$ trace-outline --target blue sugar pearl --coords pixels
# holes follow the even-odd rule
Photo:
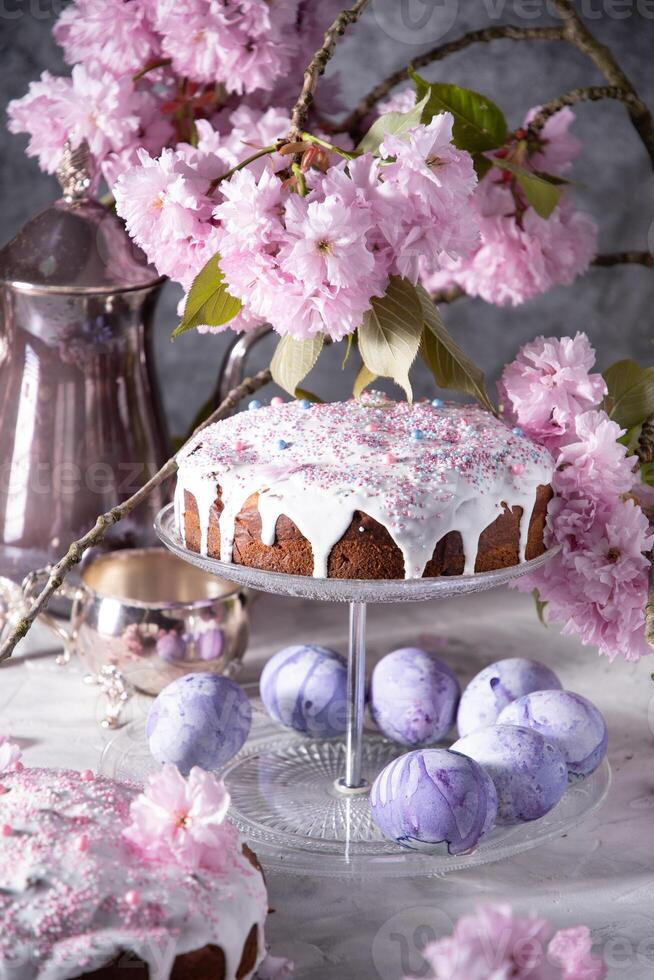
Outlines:
[[[434,398],[431,402],[432,407],[437,408],[441,408],[443,405],[443,400],[439,398]]]
[[[420,429],[416,429],[411,432],[411,438],[416,441],[419,441],[423,439],[424,435],[423,431]]]
[[[521,436],[524,434],[522,429],[518,426],[517,426],[512,429],[512,433],[517,436]]]
[[[284,450],[288,448],[288,444],[285,440],[281,439],[279,439],[276,444],[278,449],[280,450]]]
[[[261,402],[257,399],[252,399],[248,404],[248,410],[255,410],[261,408]]]
[[[303,410],[307,410],[311,408],[311,402],[307,399],[306,398],[299,401],[299,405]]]

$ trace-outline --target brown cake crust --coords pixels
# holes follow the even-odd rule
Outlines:
[[[313,575],[313,557],[310,543],[289,518],[283,515],[277,520],[275,542],[271,547],[261,541],[261,520],[257,506],[258,494],[252,494],[236,517],[232,562],[265,570],[304,576]],[[404,562],[402,554],[386,528],[366,514],[357,510],[349,527],[332,549],[328,564],[328,577],[340,579],[400,579],[404,577]],[[508,508],[505,503],[503,513],[485,529],[480,537],[474,572],[483,572],[515,565],[519,562],[520,522],[522,507]],[[463,574],[464,556],[461,534],[451,531],[439,541],[422,577]],[[545,551],[543,538],[548,504],[553,495],[550,485],[538,486],[535,505],[530,522],[526,550],[526,560],[536,558]],[[201,531],[197,502],[190,491],[184,490],[184,517],[186,544],[192,550],[200,553]],[[223,507],[220,487],[210,512],[208,536],[208,556],[220,559],[220,532],[218,523]]]

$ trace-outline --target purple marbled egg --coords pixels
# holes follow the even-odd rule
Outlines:
[[[238,752],[248,737],[252,716],[249,700],[241,687],[229,678],[211,673],[200,672],[186,675],[166,686],[156,698],[150,710],[146,725],[146,734],[151,754],[159,763],[173,763],[186,775],[194,765],[210,771],[220,769]]]
[[[282,649],[267,662],[261,675],[260,686],[261,699],[270,716],[278,723],[314,737],[330,738],[344,734],[346,726],[346,706],[347,668],[344,658],[329,649],[312,644],[292,646]]]
[[[389,653],[374,667],[369,690],[370,712],[378,728],[389,738],[403,745],[418,748],[433,744],[445,736],[453,724],[460,695],[460,687],[452,670],[434,655],[417,648],[402,648]]]
[[[561,689],[562,685],[552,670],[537,661],[521,658],[508,658],[492,664],[485,668],[472,679],[462,694],[457,715],[457,725],[460,737],[476,730],[496,723],[500,713],[510,702],[535,690],[552,689]]]
[[[480,764],[492,779],[497,793],[497,824],[509,825],[541,818],[558,803],[567,788],[568,780],[567,767],[562,753],[555,744],[529,728],[503,724],[490,726],[471,733],[454,743],[452,750],[468,756]]]
[[[493,782],[479,765],[471,759],[454,751],[443,749],[423,749],[406,753],[386,766],[373,783],[370,796],[372,817],[384,835],[406,848],[433,853],[461,854],[472,850],[494,825],[497,811],[497,798]]]
[[[507,706],[500,715],[498,723],[527,727],[539,733],[559,747],[567,763],[569,775],[573,777],[583,777],[592,773],[599,765],[606,754],[608,737],[606,723],[600,711],[588,700],[582,696],[568,691],[553,690],[533,692],[518,699]]]

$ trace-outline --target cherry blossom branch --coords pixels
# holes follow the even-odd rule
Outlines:
[[[343,35],[349,26],[357,22],[370,0],[358,0],[351,8],[341,11],[324,35],[323,45],[314,55],[304,74],[304,78],[302,88],[291,114],[291,125],[288,135],[289,141],[297,140],[305,126],[309,111],[314,99],[314,93],[319,79],[333,55],[338,38]]]
[[[574,89],[543,105],[535,115],[529,124],[528,131],[535,135],[541,131],[549,119],[564,107],[587,101],[598,101],[606,99],[612,99],[621,101],[631,107],[643,106],[637,95],[618,86],[591,86]]]
[[[50,570],[47,582],[26,613],[15,625],[0,647],[0,664],[10,658],[17,644],[28,633],[38,616],[46,607],[67,576],[80,561],[87,550],[103,541],[109,529],[133,511],[158,486],[174,475],[177,469],[177,454],[164,464],[158,472],[132,496],[106,513],[98,517],[94,527],[79,539],[71,544],[67,552]],[[267,369],[245,380],[231,391],[214,412],[201,424],[197,427],[185,445],[198,433],[236,407],[241,399],[255,392],[271,381],[271,372]]]
[[[563,27],[522,27],[515,25],[495,25],[483,29],[471,31],[447,43],[440,45],[413,59],[412,65],[416,71],[430,64],[439,61],[476,43],[486,43],[502,39],[518,41],[538,40],[557,41],[565,41],[565,31]],[[396,71],[381,82],[363,97],[355,109],[340,123],[334,127],[335,131],[348,132],[356,136],[361,123],[379,101],[386,97],[395,87],[410,78],[408,66]]]
[[[277,151],[278,147],[278,143],[275,143],[260,149],[225,172],[212,180],[209,186],[208,193],[210,196],[222,181],[228,179],[238,171],[246,167],[262,157]]]
[[[650,555],[650,567],[649,576],[648,597],[645,609],[645,637],[650,646],[654,649],[654,556]]]
[[[132,76],[132,81],[134,84],[151,72],[159,68],[168,66],[172,64],[172,58],[163,58],[146,64],[143,68]]]
[[[628,109],[631,120],[647,151],[654,167],[654,120],[648,108],[638,96],[635,88],[616,60],[610,49],[595,38],[575,9],[570,0],[552,0],[554,8],[563,23],[564,38],[591,59],[610,84],[619,87],[635,96],[638,103]]]
[[[610,267],[622,264],[637,264],[652,268],[654,268],[654,257],[650,251],[639,251],[631,250],[600,254],[595,257],[592,264],[599,267]]]

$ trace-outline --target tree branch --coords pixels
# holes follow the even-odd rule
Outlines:
[[[515,25],[495,25],[483,29],[471,31],[456,39],[436,47],[414,59],[412,63],[416,70],[443,59],[476,43],[488,43],[495,40],[505,39],[517,41],[534,40],[565,41],[565,32],[563,27],[522,27]],[[387,96],[395,87],[408,79],[408,67],[396,71],[365,95],[351,114],[334,128],[336,132],[348,132],[356,135],[360,124],[378,102]]]
[[[313,101],[316,86],[328,63],[333,55],[335,46],[339,37],[343,35],[349,26],[355,23],[360,17],[370,0],[359,0],[349,9],[341,11],[332,24],[325,33],[322,47],[316,52],[304,73],[304,79],[302,88],[291,114],[291,127],[288,134],[289,141],[298,140],[302,131],[305,127],[307,117]]]
[[[543,105],[535,115],[529,124],[528,130],[536,135],[541,131],[548,120],[565,106],[571,106],[586,101],[597,101],[605,99],[614,99],[623,102],[631,108],[643,106],[638,96],[618,86],[590,86],[574,89]]]
[[[582,19],[578,14],[570,0],[552,0],[554,8],[563,23],[565,38],[593,61],[596,66],[610,84],[621,88],[635,97],[638,102],[628,110],[631,120],[647,151],[654,167],[654,121],[649,110],[639,97],[634,86],[619,65],[610,49],[595,38],[588,29]]]
[[[637,264],[648,267],[654,268],[654,257],[650,251],[639,251],[631,250],[600,254],[595,257],[592,264],[599,267],[610,267],[622,264]]]
[[[71,544],[66,554],[51,569],[46,585],[32,603],[28,611],[16,624],[0,647],[0,664],[10,658],[18,642],[28,633],[38,616],[43,611],[66,577],[81,560],[86,551],[103,540],[108,530],[130,513],[147,498],[151,491],[175,474],[177,467],[177,453],[141,488],[130,498],[99,517],[94,526],[78,540]],[[260,389],[271,380],[271,372],[267,369],[247,379],[229,393],[227,397],[215,411],[194,432],[191,439],[207,426],[232,410],[242,398]]]

